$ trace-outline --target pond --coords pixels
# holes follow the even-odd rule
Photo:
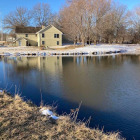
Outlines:
[[[121,132],[122,136],[127,138],[129,140],[136,139],[140,139],[140,132],[139,134],[140,126],[140,56],[130,55],[116,55],[112,56],[72,57],[6,57],[0,58],[0,88],[5,88],[14,95],[16,88],[24,99],[28,99],[32,101],[36,104],[40,106],[41,98],[41,92],[44,104],[57,106],[57,113],[61,114],[65,112],[70,114],[70,109],[74,109],[78,107],[80,102],[82,101],[82,105],[79,114],[78,119],[87,120],[91,115],[90,127],[103,128],[105,132],[116,131]]]

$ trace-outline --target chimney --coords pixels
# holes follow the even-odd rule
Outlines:
[[[46,26],[42,25],[42,29],[46,28],[44,27]]]

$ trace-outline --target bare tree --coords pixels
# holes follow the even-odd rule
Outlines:
[[[103,29],[102,36],[106,41],[108,43],[112,43],[114,42],[119,43],[123,43],[125,39],[127,26],[128,26],[128,11],[126,6],[118,3],[113,3],[113,4],[110,11],[109,12],[105,17],[104,20],[104,24],[102,25]]]
[[[72,1],[63,7],[60,11],[60,22],[64,33],[67,34],[68,37],[74,41],[74,45],[76,43],[78,38],[81,40],[83,45],[85,44],[86,30],[86,5],[87,7],[86,3],[86,0],[76,0]]]
[[[59,21],[58,21],[61,27],[63,33],[64,33],[68,40],[72,40],[74,43],[75,45],[76,41],[77,40],[75,40],[77,36],[77,29],[75,29],[75,25],[73,23],[71,19],[73,15],[73,14],[72,10],[70,13],[70,9],[66,6],[64,7],[63,8],[60,12]]]
[[[134,43],[140,43],[140,5],[139,5],[135,7],[134,7],[131,12],[131,14],[129,19],[129,23],[130,23],[128,31],[130,35],[131,33],[131,42]]]
[[[26,8],[22,7],[17,7],[15,11],[12,11],[4,17],[3,21],[5,29],[9,29],[11,30],[15,29],[16,26],[20,26],[25,27],[30,25],[30,22],[32,17],[30,11],[29,12]]]
[[[53,23],[53,20],[54,16],[49,5],[50,4],[44,3],[39,3],[35,5],[32,11],[32,15],[33,15],[34,22],[36,25],[37,26],[43,26],[41,25],[47,26],[49,24]]]
[[[68,35],[69,33],[73,34],[70,32],[74,31],[73,36],[73,40],[75,37],[80,38],[80,39],[83,45],[84,45],[87,40],[90,42],[90,40],[94,40],[95,44],[97,43],[97,39],[98,40],[101,33],[102,27],[101,29],[102,22],[104,17],[110,9],[111,1],[112,0],[73,0],[75,1],[71,1],[69,5],[62,9],[60,13],[62,22],[61,23],[64,30],[65,31],[66,31]],[[68,28],[71,27],[70,31],[68,31]]]
[[[94,42],[96,45],[98,40],[99,42],[102,33],[104,29],[103,27],[104,21],[104,19],[109,12],[110,12],[112,1],[110,0],[91,0],[92,14],[92,25],[94,26],[93,31],[93,36]]]

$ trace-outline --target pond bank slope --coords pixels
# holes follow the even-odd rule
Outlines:
[[[77,123],[73,121],[72,120],[69,116],[70,115],[64,116],[58,116],[61,118],[56,121],[52,119],[48,116],[45,116],[41,115],[39,111],[40,109],[41,108],[37,107],[30,102],[24,102],[22,98],[17,95],[13,97],[10,95],[4,92],[0,92],[0,139],[20,140],[21,139],[32,140],[30,139],[39,140],[44,140],[48,139],[57,140],[73,140],[71,139],[78,140],[88,140],[86,139],[95,140],[120,140],[120,137],[118,133],[104,133],[103,131],[96,129],[91,129],[87,127],[86,127],[84,123]],[[46,108],[51,109],[49,106]]]

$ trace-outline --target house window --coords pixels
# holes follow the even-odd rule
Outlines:
[[[19,42],[19,46],[21,46],[21,39]]]
[[[28,37],[28,34],[26,34],[25,37]]]
[[[54,34],[54,38],[59,38],[59,34]]]
[[[45,36],[44,32],[42,35],[42,38],[46,37]]]
[[[45,45],[45,41],[42,41],[42,45]]]
[[[59,41],[57,41],[57,45],[59,45]]]

